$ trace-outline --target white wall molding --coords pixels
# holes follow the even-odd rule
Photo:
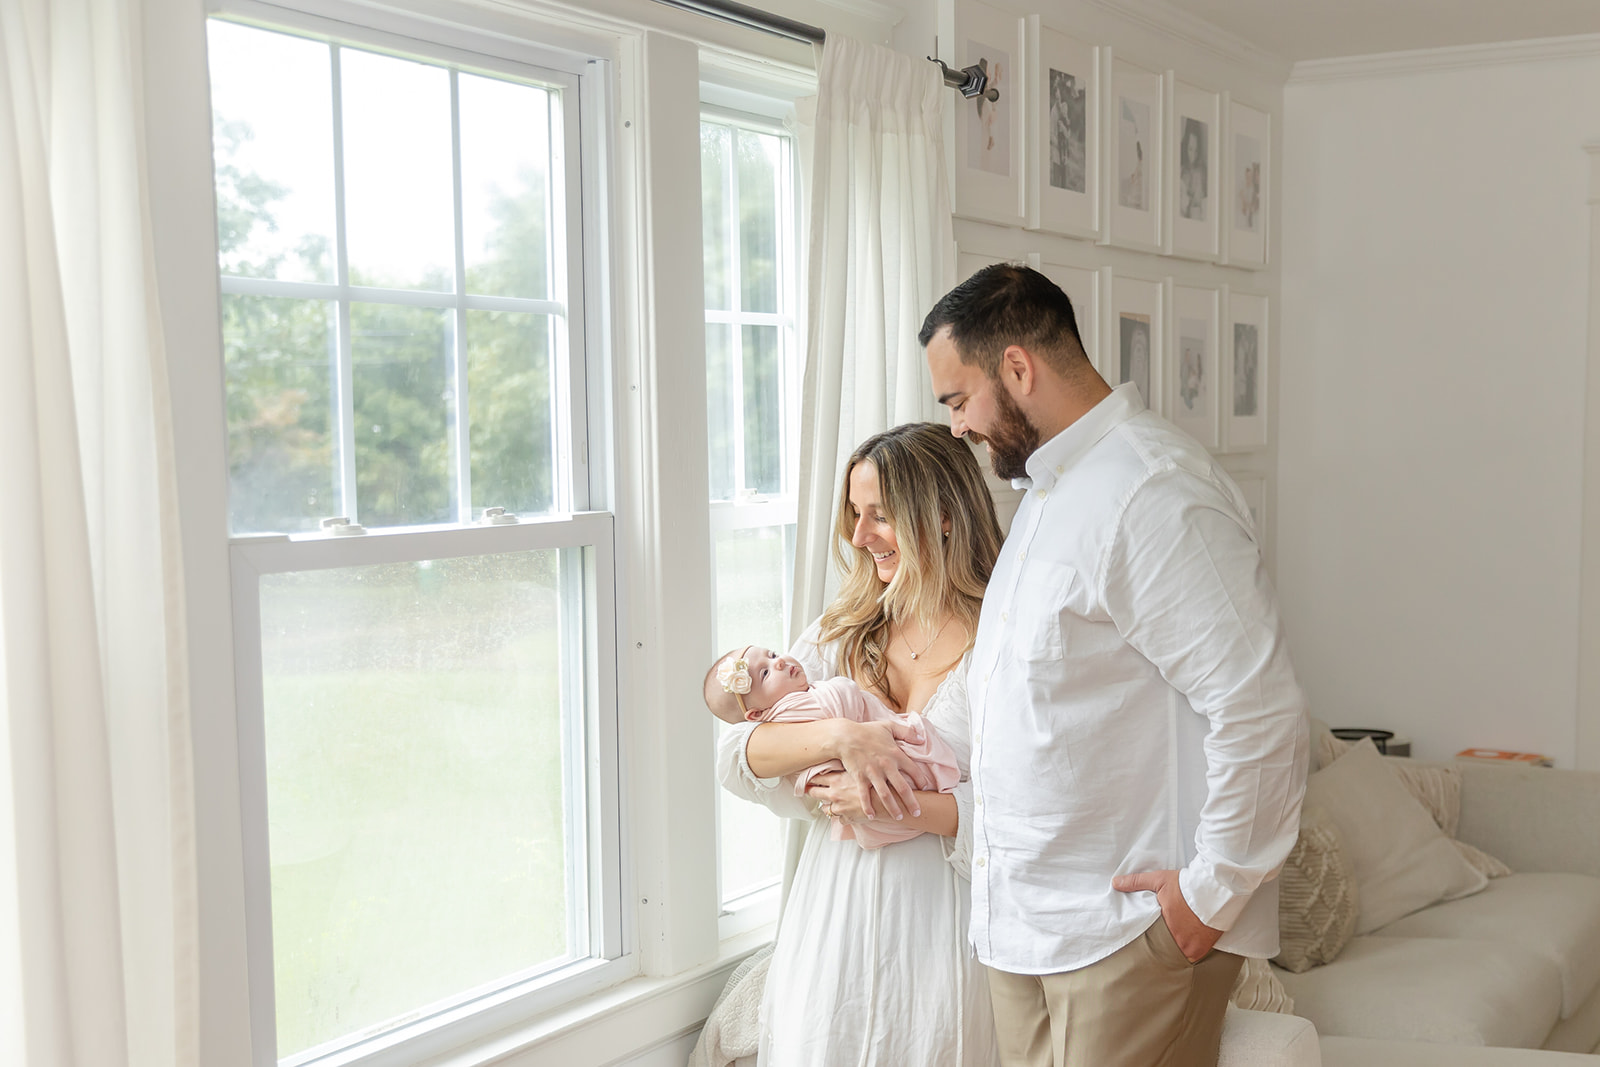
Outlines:
[[[1575,764],[1579,769],[1600,770],[1600,549],[1595,540],[1600,537],[1600,142],[1586,144],[1590,167],[1589,205],[1590,223],[1589,311],[1582,501],[1580,547],[1578,682],[1575,733]]]
[[[1094,6],[1148,30],[1213,53],[1228,61],[1240,64],[1277,83],[1285,82],[1294,68],[1289,61],[1163,0],[1085,0]],[[1056,21],[1046,14],[1045,22],[1064,32],[1071,32],[1071,25],[1056,25]]]
[[[1304,61],[1294,64],[1289,79],[1289,84],[1298,84],[1467,69],[1493,65],[1594,57],[1600,54],[1600,34],[1584,35],[1418,50]]]

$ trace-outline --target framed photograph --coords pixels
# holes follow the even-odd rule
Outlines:
[[[1101,307],[1101,272],[1097,269],[1042,262],[1039,253],[1031,253],[1028,259],[1029,265],[1043,274],[1063,290],[1072,303],[1081,343],[1091,362],[1099,366],[1099,323]]]
[[[1171,90],[1170,110],[1171,119],[1168,149],[1167,254],[1214,262],[1220,255],[1220,165],[1218,148],[1221,134],[1219,95],[1181,82],[1170,71],[1166,77]]]
[[[1227,168],[1223,180],[1227,202],[1224,209],[1225,261],[1229,265],[1260,270],[1267,266],[1268,228],[1271,211],[1271,140],[1270,115],[1229,98],[1224,95],[1227,118],[1226,145]]]
[[[1163,374],[1165,282],[1115,274],[1104,267],[1102,284],[1108,288],[1107,313],[1102,339],[1101,375],[1114,387],[1130,381],[1136,385],[1147,406],[1160,413],[1163,394]]]
[[[1030,144],[1037,149],[1030,153],[1028,169],[1028,227],[1069,236],[1098,239],[1101,234],[1099,186],[1100,56],[1097,48],[1044,26],[1038,14],[1027,17],[1029,92],[1028,101]]]
[[[1169,420],[1214,452],[1221,450],[1220,362],[1218,358],[1218,342],[1220,318],[1220,295],[1218,290],[1173,284],[1169,323],[1168,367],[1165,412]]]
[[[1270,442],[1267,410],[1270,393],[1270,363],[1268,299],[1261,295],[1231,291],[1226,294],[1226,311],[1223,347],[1226,388],[1224,403],[1224,448],[1231,452],[1263,448]]]
[[[956,69],[976,64],[986,71],[989,87],[999,91],[998,99],[964,98],[952,90],[955,115],[954,144],[954,213],[962,217],[1020,227],[1027,223],[1026,166],[1028,161],[1025,95],[1021,64],[1025,54],[1024,20],[973,0],[946,0],[953,3],[955,57],[946,61]]]
[[[1151,252],[1163,252],[1163,162],[1165,142],[1164,76],[1115,57],[1106,49],[1104,54],[1110,73],[1105,112],[1106,143],[1107,223],[1104,241],[1118,246]]]
[[[1266,475],[1254,472],[1244,472],[1233,475],[1234,480],[1244,497],[1248,507],[1249,515],[1263,559],[1267,558],[1268,506],[1268,489]]]

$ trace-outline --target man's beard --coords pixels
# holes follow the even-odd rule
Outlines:
[[[1007,480],[1026,477],[1026,462],[1041,442],[1041,435],[1000,382],[993,382],[997,418],[989,434],[973,434],[988,447],[992,468],[996,476]]]

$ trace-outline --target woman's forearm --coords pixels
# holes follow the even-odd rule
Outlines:
[[[745,755],[750,769],[757,777],[770,778],[789,775],[838,757],[837,744],[841,719],[820,719],[812,722],[786,723],[765,723],[753,730],[746,744]]]
[[[955,837],[959,827],[958,807],[954,797],[947,793],[917,791],[916,796],[921,812],[920,816],[907,816],[899,825],[946,837]]]

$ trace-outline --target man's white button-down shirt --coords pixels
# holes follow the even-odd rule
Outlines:
[[[1160,913],[1153,893],[1117,893],[1110,884],[1116,874],[1178,868],[1183,895],[1202,922],[1224,931],[1219,950],[1270,958],[1278,949],[1276,874],[1296,839],[1308,757],[1307,716],[1246,505],[1236,486],[1198,443],[1149,411],[1129,383],[1038,449],[1027,462],[1026,492],[989,583],[970,667],[973,809],[972,941],[982,962],[1013,973],[1041,974],[1076,969],[1106,957],[1141,934]]]

